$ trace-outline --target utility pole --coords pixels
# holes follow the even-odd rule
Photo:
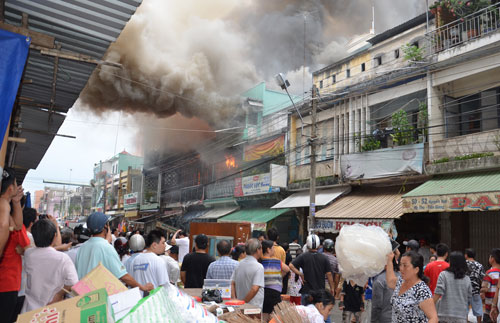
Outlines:
[[[313,86],[312,91],[312,101],[311,124],[311,136],[309,139],[309,143],[311,147],[310,162],[310,194],[309,217],[309,231],[311,232],[315,226],[315,206],[316,184],[316,143],[317,139],[316,130],[317,97],[317,90],[314,84]]]

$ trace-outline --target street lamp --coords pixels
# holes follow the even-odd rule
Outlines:
[[[288,90],[288,88],[290,85],[289,81],[284,77],[282,73],[279,73],[275,75],[275,80],[278,86],[280,86],[282,90],[285,90],[289,98],[293,105],[301,120],[301,130],[303,134],[304,121],[302,116],[300,112],[296,106]]]

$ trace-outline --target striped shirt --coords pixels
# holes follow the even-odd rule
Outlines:
[[[500,274],[500,269],[494,268],[492,268],[487,271],[485,276],[484,277],[483,282],[486,283],[488,289],[485,294],[485,313],[488,314],[490,313],[491,307],[496,290],[496,288]]]
[[[297,250],[301,249],[301,246],[297,243],[292,242],[292,243],[289,244],[289,251],[292,257],[292,259],[295,259],[297,255]]]
[[[282,279],[281,272],[282,264],[279,259],[271,258],[262,258],[261,262],[264,268],[264,276],[265,288],[270,288],[275,290],[281,293],[282,291]]]

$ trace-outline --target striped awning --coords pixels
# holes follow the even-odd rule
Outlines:
[[[359,188],[353,189],[351,193],[338,199],[329,206],[317,212],[316,213],[316,218],[321,219],[394,219],[403,216],[402,199],[401,185],[394,187],[381,187]]]

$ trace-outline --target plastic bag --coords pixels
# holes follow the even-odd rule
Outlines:
[[[117,323],[163,322],[167,323],[188,322],[211,323],[215,323],[219,321],[216,317],[205,309],[202,305],[198,303],[190,296],[182,292],[174,286],[169,284],[167,287],[159,287],[152,291],[148,296],[144,298],[128,313]]]
[[[384,269],[386,262],[386,257],[391,251],[391,245],[390,240],[387,234],[382,228],[375,226],[367,226],[358,224],[343,226],[336,240],[335,248],[340,270],[344,278],[352,280],[359,286],[364,286],[368,279],[378,274]]]

